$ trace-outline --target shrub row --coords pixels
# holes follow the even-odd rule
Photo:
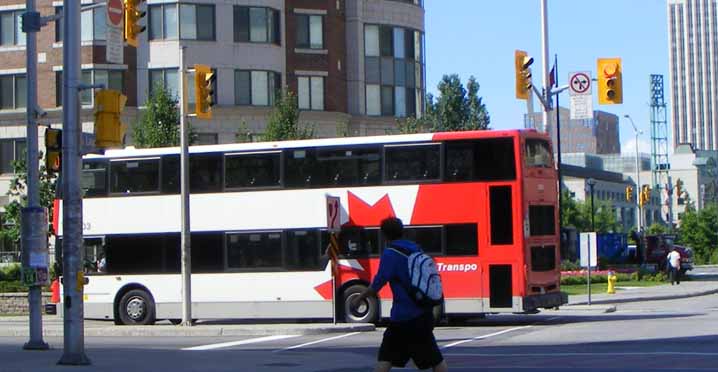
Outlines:
[[[667,280],[667,275],[663,272],[652,273],[644,270],[640,270],[630,274],[620,273],[616,274],[618,282],[633,281],[644,281],[661,282]],[[575,276],[567,276],[561,278],[561,285],[573,285],[586,284],[586,275],[577,275]],[[608,280],[607,275],[591,275],[591,283],[606,283]]]

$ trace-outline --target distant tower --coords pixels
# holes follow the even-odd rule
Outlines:
[[[651,156],[653,189],[659,193],[663,207],[662,214],[666,221],[670,223],[671,215],[670,210],[672,189],[669,174],[670,165],[668,155],[668,130],[666,106],[664,98],[664,90],[663,75],[652,74],[650,77],[650,96],[651,118]]]

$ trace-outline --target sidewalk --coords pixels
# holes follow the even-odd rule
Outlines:
[[[114,336],[127,337],[140,337],[144,336],[155,337],[205,336],[209,337],[222,336],[257,336],[280,335],[310,335],[332,333],[367,332],[376,330],[374,325],[361,323],[353,324],[339,323],[335,325],[330,323],[318,323],[278,324],[274,323],[264,324],[249,324],[230,321],[220,324],[216,321],[199,322],[191,327],[177,326],[164,322],[150,326],[117,326],[111,321],[100,321],[84,320],[85,337],[110,337]],[[0,318],[0,337],[29,337],[28,316],[9,316]],[[63,337],[63,319],[55,315],[45,315],[43,319],[43,337]]]
[[[618,282],[616,294],[596,293],[592,293],[591,298],[591,304],[610,304],[630,302],[676,299],[700,296],[718,293],[718,281],[708,280],[694,280],[690,281],[684,281],[679,285],[670,285],[670,284],[648,287],[622,287]],[[569,297],[569,304],[565,307],[588,304],[588,295],[574,295]]]

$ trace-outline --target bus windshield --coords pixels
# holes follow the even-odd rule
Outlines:
[[[525,162],[527,167],[536,167],[551,168],[553,164],[548,142],[544,140],[534,139],[527,139],[525,149]]]

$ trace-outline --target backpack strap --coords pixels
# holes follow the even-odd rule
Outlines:
[[[411,253],[407,248],[391,243],[388,248],[393,250],[407,257],[411,255],[412,251]]]

